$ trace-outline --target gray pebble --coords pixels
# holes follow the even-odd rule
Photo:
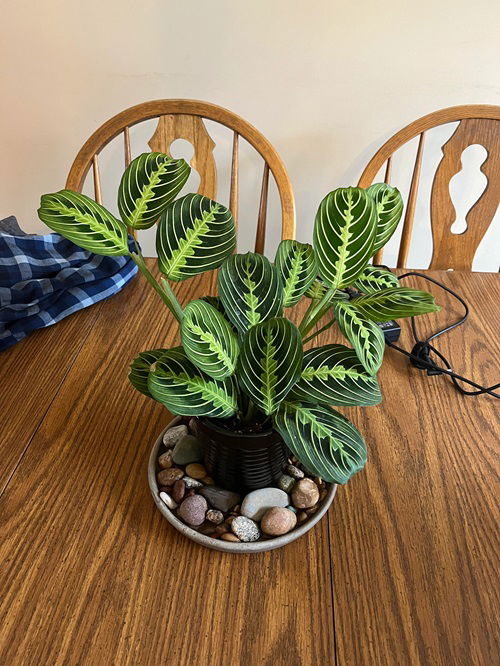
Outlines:
[[[168,449],[174,448],[178,441],[183,437],[188,434],[188,429],[186,425],[179,425],[173,427],[166,431],[163,437],[163,442],[164,446]]]
[[[296,482],[294,478],[288,475],[283,475],[279,478],[278,483],[278,485],[281,490],[287,493],[290,493],[293,488]]]
[[[290,502],[288,495],[282,490],[273,487],[269,487],[253,491],[246,495],[241,505],[241,515],[254,520],[259,521],[267,510],[273,507],[286,507]]]
[[[243,542],[252,542],[258,540],[260,536],[260,531],[258,525],[252,520],[244,516],[237,516],[231,523],[231,531]]]
[[[305,475],[304,472],[294,465],[290,464],[286,467],[286,470],[287,474],[297,480],[303,479]]]
[[[199,490],[200,494],[205,497],[212,506],[213,507],[223,512],[227,512],[240,503],[242,497],[238,494],[216,486],[205,486]]]
[[[202,461],[204,456],[204,448],[201,442],[195,437],[191,435],[186,435],[179,440],[175,446],[173,453],[173,460],[176,465],[185,465],[190,463]]]

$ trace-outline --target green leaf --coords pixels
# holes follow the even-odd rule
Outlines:
[[[212,269],[218,268],[233,251],[236,244],[236,236],[234,222],[231,212],[225,207],[207,197],[197,194],[188,194],[167,206],[160,219],[157,230],[156,244],[159,268],[170,280],[180,281]]]
[[[128,375],[129,380],[135,389],[147,396],[152,397],[148,387],[148,377],[154,365],[158,360],[167,350],[165,349],[156,349],[139,353],[139,354],[130,365],[129,376]]]
[[[137,229],[143,229],[151,227],[158,219],[165,208],[178,194],[188,179],[191,170],[189,165],[182,159],[176,160],[165,154],[153,152],[141,154],[130,163],[122,176],[118,193],[118,208],[123,221],[130,227]]]
[[[184,309],[181,327],[181,339],[184,350],[188,358],[201,370],[211,377],[218,379],[223,379],[233,374],[235,368],[239,350],[237,338],[231,325],[217,309],[203,300],[196,300],[189,303]]]
[[[312,283],[306,291],[305,295],[309,298],[317,300],[321,299],[326,293],[327,287],[321,279],[318,276]]]
[[[288,396],[289,401],[295,400],[329,405],[346,406],[366,406],[379,404],[382,399],[377,379],[366,372],[363,366],[359,361],[354,350],[340,344],[330,344],[322,347],[310,349],[304,353],[303,366],[300,377]]]
[[[231,378],[223,380],[215,380],[207,376],[190,361],[182,349],[182,347],[169,350],[157,360],[155,370],[149,374],[148,383],[148,388],[153,398],[166,406],[173,414],[182,415],[209,416],[215,418],[227,418],[235,414],[237,410],[237,387]]]
[[[385,289],[399,286],[399,281],[396,275],[390,271],[375,266],[369,265],[353,284],[354,287],[365,293],[371,293]]]
[[[364,467],[367,457],[366,445],[360,433],[344,416],[329,407],[318,407],[305,403],[293,403],[283,402],[274,418],[274,427],[280,434],[288,447],[299,459],[310,473],[314,474],[329,482],[344,484],[358,471]]]
[[[367,189],[367,193],[371,196],[376,205],[377,220],[375,241],[373,249],[373,255],[387,243],[395,231],[402,215],[404,204],[399,190],[384,183],[377,183],[372,185]]]
[[[50,228],[82,248],[100,255],[117,256],[128,254],[127,233],[127,228],[122,222],[118,220],[102,206],[85,195],[68,190],[62,190],[56,193],[42,195],[41,200],[41,205],[38,211],[39,218]]]
[[[362,188],[340,188],[328,194],[321,203],[316,216],[313,245],[318,262],[320,276],[329,287],[337,289],[350,285],[362,273],[372,256],[376,230],[376,210],[374,200]]]
[[[244,337],[237,368],[237,375],[241,388],[264,413],[269,415],[275,412],[281,402],[286,396],[299,376],[302,366],[303,352],[301,336],[296,326],[286,318],[278,317],[256,325],[250,329]]]
[[[357,356],[363,366],[370,375],[374,375],[378,370],[382,362],[385,346],[385,341],[383,333],[377,324],[363,316],[353,305],[354,301],[349,302],[339,302],[334,307],[334,314],[342,333],[350,342],[353,346]]]
[[[275,264],[282,279],[284,294],[284,307],[289,307],[295,305],[300,299],[317,276],[318,268],[312,245],[301,243],[295,240],[290,240],[286,239],[281,241],[278,247],[275,259]]]
[[[228,318],[236,327],[240,334],[244,334],[248,329],[257,324],[277,316],[281,315],[283,307],[283,287],[277,270],[264,255],[250,253],[244,254],[235,254],[228,258],[219,270],[218,281],[219,296],[225,312]]]
[[[435,304],[434,297],[427,292],[406,287],[393,287],[395,288],[385,289],[369,294],[363,295],[351,301],[352,304],[361,315],[375,322],[385,322],[395,319],[439,311],[440,307]]]

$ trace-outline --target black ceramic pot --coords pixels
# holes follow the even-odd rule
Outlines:
[[[215,422],[205,418],[197,419],[200,440],[204,441],[205,449],[205,466],[211,476],[217,484],[229,490],[244,492],[273,485],[282,474],[287,461],[288,451],[280,435],[272,429],[261,433],[243,434],[233,433],[219,426]]]

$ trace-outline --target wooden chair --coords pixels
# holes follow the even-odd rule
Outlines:
[[[217,199],[217,172],[213,152],[215,145],[207,131],[203,119],[215,121],[233,130],[232,156],[229,206],[236,222],[238,217],[238,185],[239,179],[238,156],[238,144],[240,135],[260,154],[264,161],[260,201],[255,244],[255,251],[260,253],[264,250],[269,180],[269,172],[273,174],[279,194],[282,212],[282,238],[295,238],[295,206],[292,187],[283,162],[269,141],[257,130],[241,117],[217,105],[195,100],[168,99],[146,102],[132,107],[114,116],[93,133],[80,150],[73,163],[66,182],[66,188],[81,192],[87,174],[92,167],[96,202],[102,202],[98,157],[99,152],[114,138],[122,133],[124,145],[125,167],[131,162],[130,128],[138,123],[154,118],[160,118],[156,130],[148,143],[152,150],[169,154],[171,143],[179,138],[188,140],[195,149],[190,164],[201,175],[198,192],[213,199]]]
[[[429,269],[443,269],[470,270],[476,251],[496,212],[500,198],[500,106],[480,105],[466,105],[443,109],[420,118],[398,132],[379,149],[365,169],[357,185],[364,188],[371,184],[385,163],[385,183],[390,181],[392,155],[412,138],[419,136],[418,146],[405,214],[397,263],[397,267],[405,267],[409,250],[421,171],[423,150],[426,131],[443,124],[460,121],[453,135],[443,146],[443,156],[435,173],[431,193],[431,220],[433,243],[433,252]],[[480,168],[488,180],[487,187],[466,215],[467,230],[460,234],[453,234],[450,229],[457,217],[450,195],[449,186],[451,178],[461,170],[461,157],[464,150],[472,144],[481,144],[489,155]],[[382,250],[374,256],[374,263],[382,263]]]

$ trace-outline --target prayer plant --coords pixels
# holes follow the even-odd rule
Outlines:
[[[133,160],[122,177],[118,194],[118,208],[121,220],[90,198],[68,190],[42,196],[39,214],[42,222],[83,248],[102,255],[130,255],[179,323],[181,347],[144,351],[132,362],[129,378],[135,389],[163,404],[174,414],[210,417],[239,433],[273,426],[308,470],[328,481],[344,483],[366,462],[366,447],[360,432],[332,406],[368,406],[380,403],[381,395],[376,375],[384,354],[384,337],[377,323],[439,310],[429,293],[401,286],[393,273],[369,264],[371,257],[392,237],[404,208],[399,191],[385,184],[376,184],[365,190],[356,187],[340,188],[328,194],[320,204],[315,221],[313,245],[283,239],[278,248],[274,263],[264,256],[252,253],[235,254],[236,234],[232,213],[224,206],[196,193],[176,198],[190,174],[189,164],[160,153],[146,153]],[[180,305],[170,284],[218,268],[218,296],[210,296]],[[164,276],[159,283],[148,269],[136,240],[127,231],[148,228],[157,222],[158,269]],[[304,349],[304,345],[335,322],[352,347],[336,344]],[[298,327],[283,312],[296,304],[303,297],[311,300]],[[327,315],[326,323],[318,330],[316,325]]]

